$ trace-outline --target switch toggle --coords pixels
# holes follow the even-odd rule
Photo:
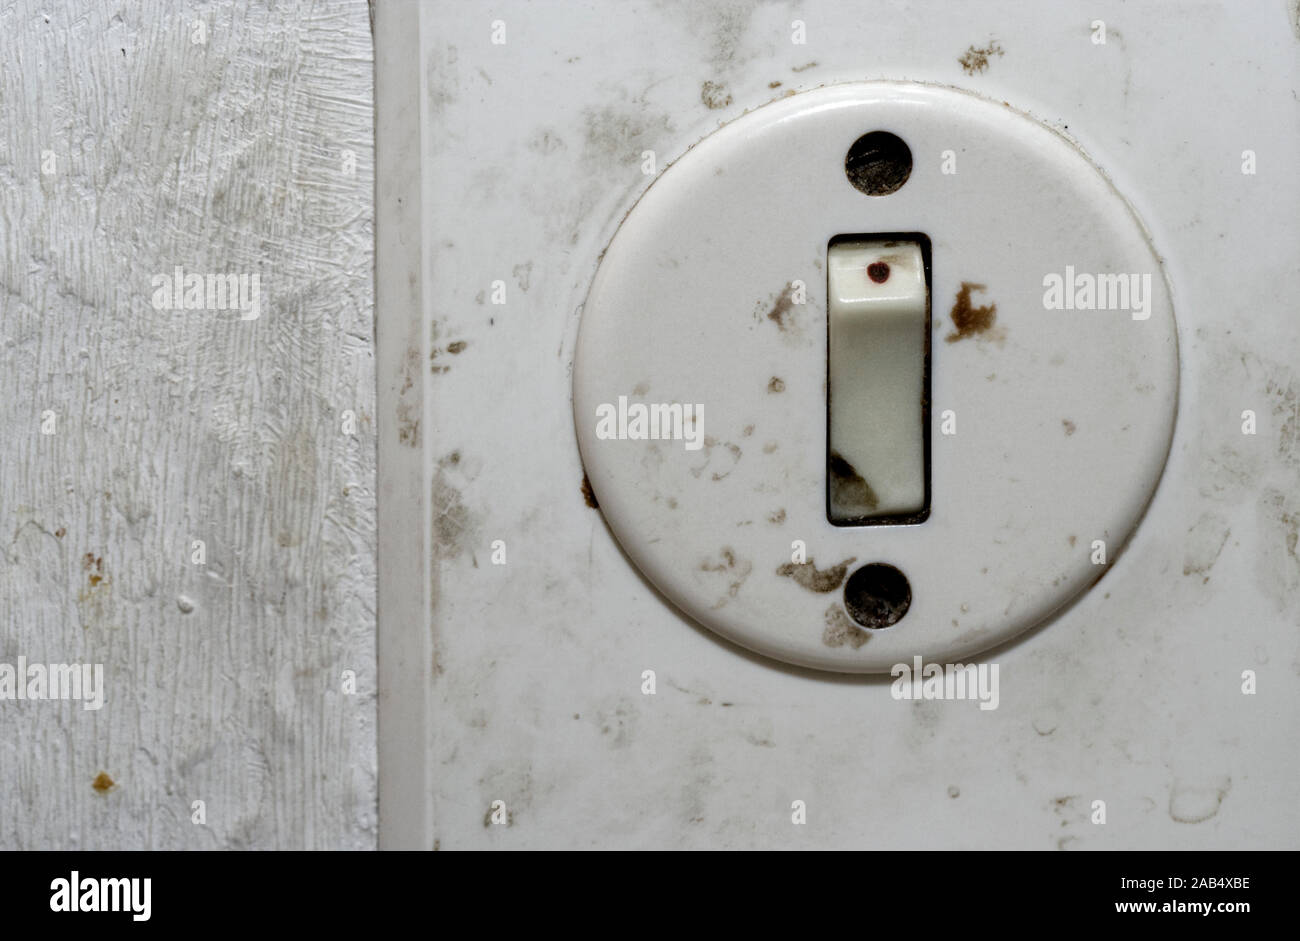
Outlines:
[[[837,526],[921,522],[929,513],[928,429],[929,289],[921,236],[906,238],[874,239],[855,237],[833,239],[828,249],[828,388],[827,516]]]

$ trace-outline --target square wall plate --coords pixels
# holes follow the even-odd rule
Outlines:
[[[376,4],[380,425],[380,845],[392,848],[1286,848],[1300,840],[1300,549],[1300,319],[1295,318],[1300,149],[1297,70],[1300,17],[1294,2],[1062,3],[437,2]],[[762,538],[786,551],[774,508],[756,499],[753,524],[711,534],[717,553],[693,570],[717,583],[721,614],[694,612],[670,552],[647,551],[656,517],[620,491],[603,511],[591,505],[640,465],[587,480],[574,421],[575,379],[583,319],[639,274],[637,255],[610,249],[621,225],[671,228],[648,189],[699,169],[715,132],[754,127],[752,160],[739,155],[718,173],[764,166],[766,107],[801,121],[800,102],[839,102],[854,83],[909,83],[994,103],[1083,155],[1132,214],[1156,258],[1158,303],[1172,305],[1177,354],[1167,393],[1177,416],[1115,452],[1123,460],[1146,447],[1168,459],[1132,533],[1066,602],[1044,600],[1037,628],[965,658],[998,672],[996,709],[968,699],[903,698],[889,674],[825,672],[872,665],[855,625],[830,623],[826,670],[790,665],[751,650],[745,631],[778,608],[751,600],[772,587],[782,560],[725,550]],[[1001,279],[977,293],[945,228],[980,223],[920,189],[949,157],[927,137],[914,157],[913,211],[879,224],[827,209],[825,232],[808,225],[807,267],[837,234],[921,231],[934,243],[931,421],[955,410],[958,442],[979,444],[980,425],[945,364],[1015,350],[1047,272],[1072,265],[1037,234],[1053,219],[1066,234],[1082,223],[1063,194],[1055,218],[1041,176],[1025,174],[1024,194],[988,217],[982,252]],[[653,243],[667,253],[752,217],[751,239],[714,246],[719,265],[785,250],[778,204],[801,226],[839,171],[814,138],[777,184],[720,190],[700,175],[695,223]],[[800,363],[779,387],[808,401],[808,460],[825,467],[818,344],[825,341],[825,272],[798,309],[782,300],[797,276],[776,270],[751,296],[738,297],[737,350],[762,331]],[[1070,401],[1105,416],[1114,386],[1103,371],[1060,381],[1028,369],[1007,402]],[[707,476],[763,460],[763,428],[748,437],[708,409]],[[915,527],[864,527],[877,540],[953,520],[950,447],[936,423],[930,433],[934,479],[930,516]],[[646,362],[693,362],[717,320],[690,331],[635,324]],[[1087,490],[1115,467],[1093,459],[1010,465],[1006,475]],[[1007,557],[1066,505],[1010,505]],[[700,276],[705,253],[691,247],[662,276],[665,297]],[[1051,581],[1027,563],[996,574],[1031,601]],[[950,342],[992,301],[1007,332]],[[957,186],[982,168],[979,134],[954,150]],[[1083,443],[1089,428],[1053,414],[1053,436]],[[774,333],[786,313],[808,329],[806,347]],[[825,480],[812,474],[808,506],[824,506]],[[915,550],[913,566],[942,566],[942,553]],[[1142,370],[1122,376],[1125,397],[1144,386]],[[837,611],[839,579],[817,604]],[[919,595],[914,619],[940,617]],[[664,464],[692,459],[679,440]],[[842,559],[823,552],[815,576]]]

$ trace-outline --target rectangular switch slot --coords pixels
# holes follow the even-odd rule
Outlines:
[[[835,525],[890,525],[920,523],[928,517],[930,508],[930,306],[931,255],[929,238],[919,232],[835,236],[827,247],[828,342],[826,495],[828,520]]]

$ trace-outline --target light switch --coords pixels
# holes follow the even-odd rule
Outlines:
[[[751,650],[808,668],[886,674],[917,656],[953,664],[1036,626],[1092,586],[1136,527],[1165,467],[1178,400],[1177,329],[1166,275],[1141,221],[1104,175],[1067,137],[1000,101],[922,83],[848,82],[777,99],[722,126],[675,159],[640,195],[607,244],[584,300],[573,365],[574,422],[590,492],[627,555],[662,595],[700,624]],[[1150,316],[1135,320],[1130,309],[1062,310],[1038,289],[1060,272],[1151,274]],[[670,435],[613,436],[605,416],[633,397],[670,415],[691,408],[699,450]],[[929,165],[901,172],[888,155],[941,153],[948,148],[966,161],[956,177]],[[874,143],[863,160],[861,141],[884,139],[886,128],[900,140],[892,149]],[[973,284],[980,285],[979,318],[971,318]],[[894,188],[878,192],[885,167]]]
[[[829,521],[838,525],[920,522],[928,512],[927,427],[928,324],[929,296],[921,239],[917,238],[864,239],[839,237],[828,247],[828,406],[827,509]]]

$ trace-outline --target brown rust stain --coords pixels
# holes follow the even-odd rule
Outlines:
[[[870,635],[864,630],[857,627],[838,604],[832,604],[825,613],[825,625],[822,638],[824,644],[831,647],[840,647],[847,643],[856,650],[870,640]]]
[[[838,564],[822,570],[817,569],[814,558],[810,558],[804,563],[785,563],[776,570],[777,575],[791,578],[804,589],[819,593],[828,593],[837,589],[841,586],[847,574],[848,568],[857,558],[851,557]]]
[[[774,376],[770,380],[767,387],[767,392],[775,394],[785,392],[786,385],[783,379]]]
[[[1004,51],[997,41],[993,39],[986,47],[978,48],[972,44],[968,49],[958,60],[964,70],[969,76],[986,71],[989,64],[989,58],[993,56],[1004,56]]]
[[[854,467],[837,452],[831,451],[828,468],[830,474],[831,504],[850,512],[874,510],[878,505],[878,497],[865,479],[861,477]]]
[[[99,793],[106,793],[115,788],[116,784],[112,778],[105,772],[101,771],[94,779],[91,786]]]
[[[112,580],[104,573],[103,558],[88,552],[82,556],[82,567],[87,573],[88,584],[78,591],[75,599],[78,604],[83,630],[103,621],[111,591]]]
[[[87,552],[83,557],[82,561],[83,569],[91,574],[88,575],[88,582],[91,588],[97,587],[104,581],[103,574],[103,561],[102,557],[97,557],[92,553]]]
[[[996,334],[991,332],[996,320],[996,303],[976,307],[971,304],[971,291],[986,291],[986,285],[978,283],[963,281],[950,313],[955,330],[944,338],[950,343],[973,336],[988,335],[996,338]]]
[[[594,509],[599,509],[599,504],[592,488],[588,475],[584,473],[581,484],[581,491],[585,502],[588,507]]]

